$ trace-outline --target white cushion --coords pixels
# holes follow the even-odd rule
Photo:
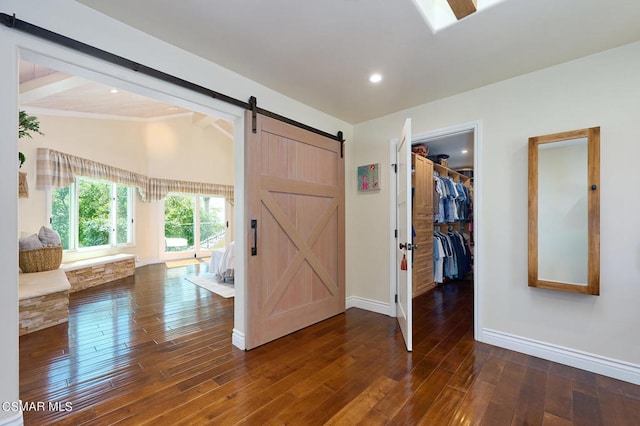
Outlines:
[[[68,290],[71,288],[70,284],[64,271],[59,269],[49,271],[30,273],[19,273],[19,300],[21,300],[58,292]]]

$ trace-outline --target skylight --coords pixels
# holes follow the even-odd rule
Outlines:
[[[447,0],[413,0],[417,6],[425,20],[434,33],[435,33],[458,22]],[[506,0],[476,0],[477,13]]]

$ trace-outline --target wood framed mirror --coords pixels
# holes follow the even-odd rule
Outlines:
[[[583,129],[529,138],[528,158],[529,164],[528,186],[529,190],[528,267],[528,286],[591,295],[600,295],[600,255],[600,127]]]

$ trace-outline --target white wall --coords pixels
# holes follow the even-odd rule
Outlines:
[[[398,136],[405,117],[412,117],[414,134],[481,119],[483,147],[480,160],[482,167],[475,181],[481,185],[475,192],[482,202],[482,222],[476,224],[484,239],[477,241],[480,254],[479,274],[481,310],[480,327],[485,338],[494,331],[506,338],[524,339],[531,343],[566,348],[598,358],[629,363],[637,376],[640,360],[637,340],[632,337],[640,325],[637,304],[640,294],[640,228],[634,224],[635,212],[640,209],[640,199],[634,195],[640,147],[638,141],[637,115],[640,110],[640,42],[509,80],[357,125],[354,132],[355,144],[353,158],[355,164],[380,162],[383,170],[389,170],[389,140]],[[527,287],[527,145],[529,137],[589,127],[601,125],[601,296],[585,296]],[[357,236],[358,247],[351,247],[349,272],[350,293],[389,304],[389,257],[385,249],[389,244],[389,173],[382,173],[382,190],[376,194],[359,194],[348,184],[351,206],[348,219],[348,229]],[[352,169],[347,182],[355,176]],[[366,248],[379,247],[379,252]]]
[[[160,99],[207,114],[213,109],[220,111],[227,118],[242,124],[242,111],[238,108],[166,83],[154,80],[138,73],[113,66],[2,26],[0,30],[0,80],[1,84],[0,111],[0,136],[4,151],[0,161],[0,196],[3,206],[3,219],[0,223],[0,235],[14,237],[2,239],[0,243],[0,261],[1,281],[6,285],[0,286],[0,339],[3,343],[0,360],[4,368],[0,385],[0,401],[18,401],[17,250],[18,229],[17,224],[17,144],[9,141],[16,140],[18,107],[18,52],[33,52],[44,57],[58,58],[69,64],[87,69],[108,79],[116,79],[143,91],[153,91]],[[1,12],[10,14],[15,13],[18,18],[157,69],[245,101],[256,95],[259,106],[334,134],[341,130],[349,143],[352,139],[353,127],[345,122],[318,111],[219,66],[110,19],[72,0],[58,0],[54,2],[43,2],[35,0],[4,0]],[[241,275],[236,275],[236,309],[234,325],[240,336],[244,331],[244,286]],[[240,219],[235,228],[236,263],[244,263],[245,233]],[[241,129],[236,129],[234,144],[235,166],[244,164]],[[19,412],[0,412],[0,424],[22,417]],[[234,182],[237,188],[243,189],[243,169],[234,167]],[[236,218],[242,219],[244,201],[236,199]]]
[[[148,161],[146,173],[152,177],[162,177],[170,179],[214,182],[220,184],[233,185],[233,161],[229,161],[233,156],[233,141],[216,129],[210,126],[203,128],[191,125],[191,117],[186,116],[181,118],[151,122],[145,125],[146,152]]]
[[[159,120],[129,120],[51,115],[41,111],[31,111],[27,108],[27,112],[39,118],[42,135],[33,135],[32,139],[23,138],[18,143],[19,149],[28,157],[21,170],[27,173],[30,191],[30,197],[19,199],[19,220],[18,227],[21,237],[37,232],[40,226],[47,224],[47,192],[36,189],[36,153],[38,147],[45,147],[152,177],[233,185],[233,141],[214,127],[210,126],[203,128],[193,125],[191,115]],[[112,248],[88,251],[72,251],[64,253],[63,262],[117,253],[129,253],[137,255],[142,263],[152,263],[158,261],[159,236],[162,214],[162,203],[143,203],[137,198],[136,203],[136,242],[135,247],[120,249]]]

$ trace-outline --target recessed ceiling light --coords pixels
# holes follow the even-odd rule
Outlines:
[[[118,93],[118,90],[114,88],[115,89],[111,89],[110,92],[111,94],[115,94]]]
[[[377,83],[381,81],[382,79],[382,75],[378,73],[374,73],[369,77],[369,81],[372,83]]]
[[[461,153],[464,154],[468,153],[468,150],[464,149],[466,150],[462,150]]]

